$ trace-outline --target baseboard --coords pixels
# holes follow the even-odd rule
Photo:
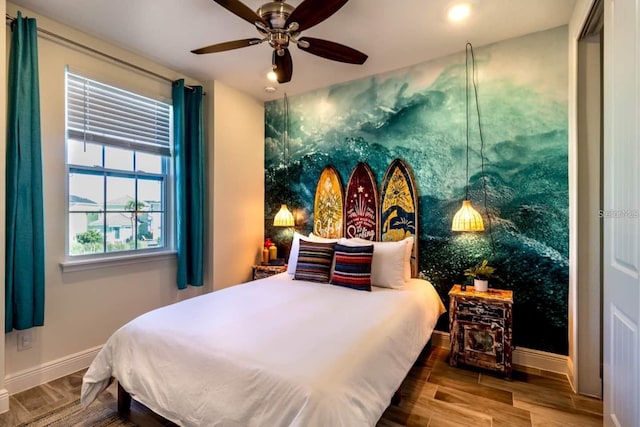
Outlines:
[[[5,386],[9,396],[20,392],[37,386],[78,371],[88,367],[102,347],[98,346],[51,362],[50,362],[23,371],[5,376]],[[3,396],[0,390],[0,404],[1,406]],[[8,407],[8,396],[7,397],[7,409]]]
[[[563,375],[568,375],[570,371],[570,359],[566,356],[522,347],[518,347],[513,350],[512,357],[512,363],[515,369],[522,367],[538,369]],[[450,336],[448,332],[434,331],[432,335],[432,345],[437,347],[450,348]]]
[[[518,366],[538,369],[549,372],[565,375],[569,372],[568,361],[568,356],[557,354],[522,347],[518,347],[513,350],[513,358],[512,363],[516,370]]]
[[[567,359],[567,377],[569,381],[571,387],[574,392],[577,393],[577,389],[574,383],[575,373],[574,371],[575,369],[573,361],[574,360],[569,357]],[[601,399],[602,397],[603,396],[598,397]]]
[[[7,390],[8,389],[0,389],[0,413],[3,413],[9,411],[9,394]]]

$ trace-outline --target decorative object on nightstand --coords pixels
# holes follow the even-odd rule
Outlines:
[[[253,265],[253,272],[252,279],[255,280],[264,278],[287,271],[287,264],[283,265]]]
[[[272,244],[272,243],[271,239],[267,237],[265,240],[262,252],[262,257],[261,261],[263,265],[268,264],[270,259],[270,256],[269,249]]]
[[[477,292],[474,287],[468,286],[466,291],[462,291],[460,285],[454,285],[449,293],[450,303],[449,309],[450,317],[450,366],[457,366],[463,364],[487,369],[502,373],[508,379],[512,379],[512,323],[513,292],[509,290],[492,289],[487,292]]]
[[[495,277],[495,267],[489,266],[488,264],[488,260],[484,259],[482,263],[469,268],[464,271],[464,276],[470,277],[474,279],[474,288],[476,292],[488,292],[488,282],[491,277]]]
[[[268,246],[269,256],[269,261],[271,262],[273,260],[277,259],[277,248],[276,246],[272,241],[269,247]]]

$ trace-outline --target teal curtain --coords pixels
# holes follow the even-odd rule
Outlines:
[[[8,110],[6,166],[6,219],[5,332],[44,325],[45,281],[44,262],[45,258],[44,247],[45,241],[44,228],[42,168],[37,44],[36,19],[24,18],[19,11],[13,26],[8,75]]]
[[[174,146],[174,168],[176,176],[176,232],[178,257],[177,278],[177,285],[179,289],[185,289],[188,285],[203,286],[204,238],[205,169],[203,123],[203,90],[201,86],[186,87],[182,79],[173,83]]]

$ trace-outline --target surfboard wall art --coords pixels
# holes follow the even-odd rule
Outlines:
[[[383,179],[381,189],[381,227],[380,232],[382,241],[398,241],[410,236],[415,236],[418,229],[418,201],[413,176],[405,162],[400,159],[396,159],[388,166]],[[417,254],[418,242],[417,236],[414,240],[414,254]],[[414,262],[412,266],[413,275],[417,275],[417,267]]]
[[[336,169],[332,166],[326,166],[322,172],[317,184],[314,203],[314,216],[313,233],[318,236],[328,238],[338,238],[343,237],[343,227],[344,223],[343,218],[344,207],[342,182]]]
[[[378,240],[378,224],[379,212],[377,186],[370,167],[365,163],[359,162],[352,172],[346,188],[345,203],[345,236],[348,238],[358,237],[364,239],[374,241]]]

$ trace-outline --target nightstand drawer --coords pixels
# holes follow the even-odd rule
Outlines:
[[[458,301],[457,304],[457,309],[459,317],[479,318],[484,317],[498,319],[504,319],[506,310],[506,306],[500,304],[490,303],[485,303],[479,299],[472,299],[474,300]]]

